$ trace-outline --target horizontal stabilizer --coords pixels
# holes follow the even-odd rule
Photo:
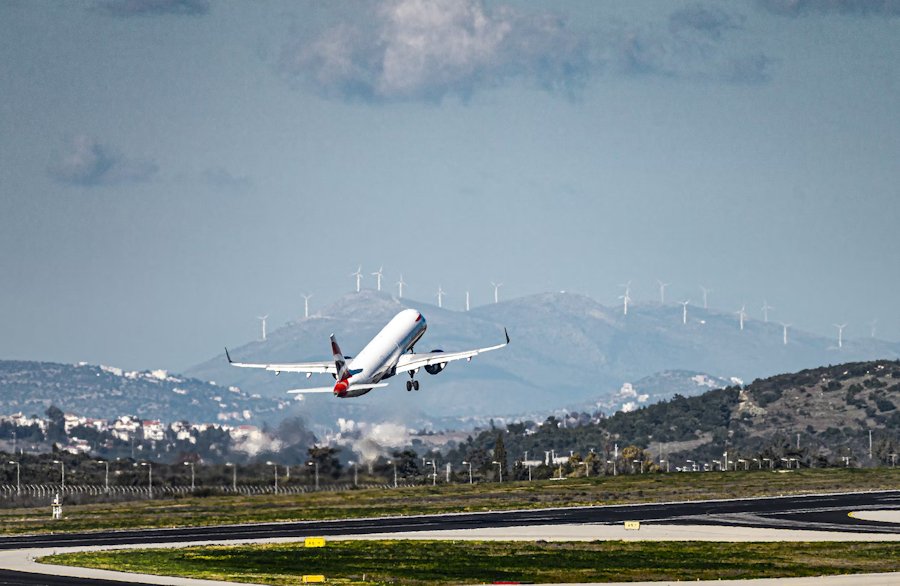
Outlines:
[[[370,390],[376,388],[388,387],[388,383],[375,383],[373,384],[356,384],[349,387],[348,391],[359,390]]]
[[[286,391],[287,393],[294,394],[330,393],[334,391],[333,387],[318,387],[320,388],[298,389],[294,389]],[[351,392],[355,390],[370,390],[376,388],[387,387],[389,383],[376,383],[374,384],[364,384],[352,385],[348,388],[348,392]]]

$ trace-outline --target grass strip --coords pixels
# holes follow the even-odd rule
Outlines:
[[[265,522],[331,519],[588,505],[599,505],[787,495],[809,493],[898,489],[900,485],[900,469],[806,469],[781,473],[768,471],[652,474],[570,478],[562,481],[438,485],[406,488],[310,493],[295,495],[218,496],[134,501],[124,503],[64,505],[64,520],[51,521],[49,508],[0,509],[0,535],[31,533],[197,526]]]
[[[195,547],[180,549],[125,550],[57,555],[39,560],[48,563],[152,574],[277,585],[297,584],[303,574],[324,574],[331,583],[408,585],[477,583],[507,581],[546,583],[664,580],[675,581],[792,577],[900,571],[900,542],[820,543],[636,542],[610,541],[582,542],[415,541],[391,540],[387,541],[330,541],[325,548],[304,548],[302,543]]]

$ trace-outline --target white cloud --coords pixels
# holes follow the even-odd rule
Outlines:
[[[478,89],[493,86],[510,79],[520,79],[548,89],[571,89],[583,81],[587,67],[583,40],[569,29],[563,20],[547,15],[527,15],[503,5],[489,11],[480,0],[391,0],[372,10],[370,22],[360,25],[344,22],[328,29],[314,39],[297,38],[282,49],[281,67],[287,76],[312,82],[324,94],[381,101],[420,99],[438,100],[448,95],[468,96]]]
[[[63,151],[59,153],[49,167],[50,176],[62,183],[83,186],[94,186],[147,181],[158,172],[158,166],[151,161],[127,159],[117,154],[109,147],[86,135],[77,135],[68,142]]]

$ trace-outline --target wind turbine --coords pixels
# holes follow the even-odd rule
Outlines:
[[[309,317],[309,300],[314,296],[311,294],[305,294],[301,296],[304,298],[304,317],[307,318]]]
[[[491,282],[492,287],[493,285],[494,291],[494,297],[495,303],[496,305],[499,301],[499,288],[504,284],[502,283],[497,283]]]
[[[262,341],[266,341],[267,337],[266,332],[266,321],[268,317],[268,314],[267,314],[263,316],[259,316],[258,318],[261,322],[261,327]]]
[[[842,335],[844,328],[848,325],[846,324],[833,324],[838,330],[838,348],[842,348]]]
[[[687,324],[687,307],[691,300],[687,300],[680,303],[683,305],[683,324]]]
[[[626,282],[628,283],[620,285],[620,286],[625,288],[624,294],[619,296],[618,298],[623,300],[623,315],[627,316],[628,310],[628,305],[631,300],[630,295],[630,287],[631,281]]]
[[[787,346],[788,340],[788,328],[793,324],[782,323],[781,324],[783,328],[783,344]]]
[[[381,292],[381,282],[383,275],[383,266],[376,272],[371,273],[371,275],[376,276],[377,282],[377,291]]]
[[[764,319],[764,323],[768,323],[768,311],[772,309],[776,309],[772,306],[768,305],[767,301],[765,299],[762,308]]]
[[[356,278],[356,292],[359,293],[361,289],[361,280],[362,276],[361,269],[361,265],[360,265],[355,273],[351,273],[350,276],[355,276]]]
[[[442,300],[445,293],[440,285],[439,284],[438,293],[437,291],[438,307],[442,309]]]
[[[660,294],[660,301],[661,305],[664,305],[665,301],[665,288],[671,283],[665,283],[660,280],[657,280],[658,284],[659,284]]]
[[[744,329],[744,321],[747,316],[745,311],[746,307],[745,305],[742,305],[742,307],[739,311],[735,312],[739,317],[740,329],[742,332]]]
[[[406,285],[401,272],[399,281],[396,283],[398,286],[398,299],[402,299],[403,293],[403,288],[405,284]]]
[[[469,291],[466,291],[465,296],[465,306],[467,313],[470,309],[470,296]]]
[[[704,309],[708,309],[707,297],[709,292],[713,291],[701,285],[700,286],[701,291],[702,289],[703,299],[703,305]]]

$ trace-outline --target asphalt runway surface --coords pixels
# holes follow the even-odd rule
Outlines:
[[[221,542],[231,540],[259,540],[275,538],[302,538],[308,536],[338,536],[445,530],[573,524],[620,524],[626,521],[639,521],[643,524],[706,525],[860,533],[900,534],[900,525],[851,517],[850,512],[880,509],[900,509],[900,491],[873,492],[746,499],[547,509],[326,521],[312,521],[169,529],[114,531],[89,533],[15,536],[0,538],[0,550],[202,542]],[[0,584],[33,585],[37,584],[94,585],[121,583],[81,578],[57,577],[0,569]]]

